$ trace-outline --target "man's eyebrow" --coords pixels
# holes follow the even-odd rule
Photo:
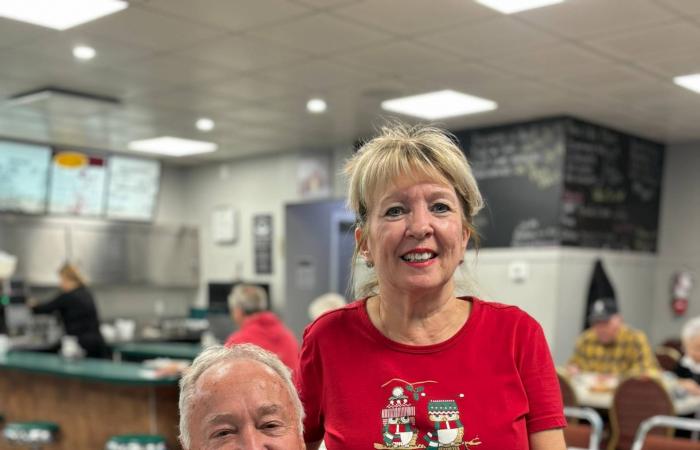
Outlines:
[[[235,418],[232,414],[226,413],[221,413],[219,414],[215,414],[208,417],[207,420],[208,423],[215,423],[230,422],[234,420]]]
[[[270,404],[265,404],[257,408],[257,412],[259,416],[262,416],[275,414],[281,412],[283,408],[278,404],[272,403],[268,403]]]

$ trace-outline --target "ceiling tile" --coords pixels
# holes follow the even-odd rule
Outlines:
[[[231,70],[225,67],[206,62],[198,61],[182,56],[169,54],[169,55],[152,57],[146,58],[131,62],[128,66],[121,69],[123,71],[141,77],[161,80],[172,83],[178,83],[183,84],[187,83],[196,84],[207,82],[213,80],[219,80],[231,75]]]
[[[671,79],[676,76],[700,73],[700,59],[697,58],[697,53],[679,53],[675,54],[671,54],[653,61],[639,61],[637,64],[652,72]]]
[[[655,0],[660,4],[680,13],[696,15],[700,15],[700,3],[696,0]]]
[[[586,50],[570,44],[557,44],[533,51],[495,57],[489,59],[489,65],[512,73],[525,75],[545,80],[554,80],[581,74],[597,72],[609,66],[613,62]]]
[[[45,36],[52,35],[55,37],[58,33],[43,27],[33,25],[18,21],[0,17],[0,49],[29,42]]]
[[[177,53],[181,55],[227,67],[237,71],[249,71],[290,64],[294,62],[309,59],[308,53],[290,49],[267,40],[246,36],[235,36],[231,37],[219,38],[204,42]]]
[[[642,61],[652,61],[664,58],[675,53],[700,54],[700,27],[684,22],[678,22],[650,27],[601,39],[590,40],[590,44],[598,49],[622,58],[637,62]]]
[[[300,64],[272,69],[262,72],[269,78],[320,92],[334,86],[341,86],[372,77],[366,72],[355,68],[351,68],[328,60],[313,60]]]
[[[438,7],[434,2],[422,0],[401,0],[400,8],[394,0],[373,0],[354,4],[336,9],[334,13],[394,34],[415,36],[415,33],[448,28],[458,28],[469,27],[471,23],[489,17],[494,17],[499,14],[495,11],[472,1],[456,0],[441,0]]]
[[[265,28],[258,31],[252,32],[253,35],[271,40],[283,45],[302,51],[319,55],[323,55],[369,45],[387,39],[388,35],[324,13],[318,13],[292,22],[273,27]]]
[[[174,50],[204,40],[224,35],[224,30],[198,24],[194,22],[146,10],[139,7],[131,7],[116,14],[111,15],[75,28],[76,32],[105,37],[113,40],[159,51]]]
[[[435,68],[442,66],[449,66],[457,61],[456,57],[435,51],[420,44],[406,40],[380,45],[376,45],[339,56],[333,59],[375,74],[384,74],[392,76],[423,77],[429,76]]]
[[[543,8],[539,8],[522,12],[517,15],[518,19],[537,25],[544,30],[548,30],[558,33],[563,36],[574,37],[598,36],[628,29],[632,29],[668,20],[674,17],[673,13],[647,0],[568,0],[562,3]]]
[[[167,14],[178,16],[187,20],[215,26],[232,31],[238,31],[258,28],[262,26],[273,24],[309,13],[309,9],[301,5],[291,3],[287,0],[198,0],[194,2],[190,0],[149,0],[145,7]]]
[[[237,76],[222,81],[206,83],[205,91],[231,98],[237,98],[249,101],[263,101],[271,98],[288,96],[296,92],[297,88],[290,85],[282,84],[278,82],[258,76]]]
[[[334,8],[342,5],[358,3],[364,0],[292,0],[293,2],[304,5],[310,6],[315,8],[322,9]]]
[[[496,18],[475,24],[448,28],[447,30],[421,37],[420,41],[461,55],[465,57],[488,57],[494,55],[516,53],[550,44],[558,40],[557,38],[507,16],[500,16]]]

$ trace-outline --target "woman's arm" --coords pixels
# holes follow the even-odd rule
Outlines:
[[[529,438],[531,450],[566,450],[566,445],[564,440],[563,431],[560,429],[553,429],[532,433]]]

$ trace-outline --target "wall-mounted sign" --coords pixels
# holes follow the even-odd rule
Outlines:
[[[94,157],[78,152],[61,151],[54,153],[51,168],[49,199],[49,213],[70,214],[84,216],[101,216],[104,210],[106,175],[105,158]]]
[[[260,214],[253,217],[253,226],[255,261],[255,272],[258,274],[271,274],[273,270],[272,250],[273,240],[273,217],[269,214]]]
[[[237,217],[236,210],[231,207],[222,206],[215,209],[212,213],[211,229],[212,233],[212,238],[215,243],[221,245],[232,244],[236,242],[238,236]]]

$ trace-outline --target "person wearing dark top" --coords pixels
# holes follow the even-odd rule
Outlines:
[[[108,348],[100,332],[100,324],[94,298],[85,285],[84,279],[75,266],[66,262],[59,271],[61,293],[50,301],[42,304],[30,304],[34,314],[48,314],[57,312],[61,318],[66,335],[75,336],[88,357],[108,357]]]
[[[700,317],[696,317],[687,322],[683,327],[681,335],[683,347],[685,354],[678,362],[674,371],[679,379],[679,384],[685,388],[691,395],[700,395]]]

